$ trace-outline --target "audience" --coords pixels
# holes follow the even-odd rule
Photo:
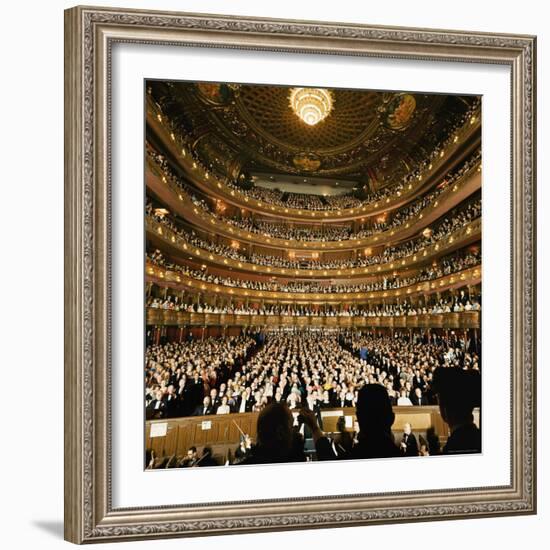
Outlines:
[[[329,210],[360,207],[367,205],[396,194],[400,194],[414,182],[421,180],[432,168],[432,163],[438,160],[442,151],[452,145],[461,129],[469,126],[473,115],[479,115],[480,103],[476,102],[470,108],[448,124],[446,131],[446,137],[413,169],[400,181],[373,192],[364,200],[357,198],[350,194],[326,197],[291,193],[284,193],[279,190],[269,189],[253,185],[248,189],[239,184],[237,179],[226,184],[235,192],[237,192],[247,197],[266,202],[267,204],[293,208],[312,210]],[[186,128],[163,113],[162,119],[172,134],[180,136],[186,141],[188,133]],[[196,168],[200,167],[203,172],[217,171],[215,165],[206,166],[194,151],[189,151]],[[158,158],[157,162],[168,168],[169,164],[164,157],[152,149],[151,145],[147,143],[147,153]],[[158,98],[159,115],[163,108],[165,98]],[[227,183],[227,174],[220,173],[215,176]]]
[[[474,422],[474,409],[481,405],[480,373],[481,344],[471,331],[380,330],[300,329],[293,327],[274,329],[244,329],[236,336],[233,326],[216,338],[190,329],[178,335],[151,330],[147,340],[144,375],[146,419],[167,419],[197,416],[189,422],[217,424],[234,422],[227,415],[258,412],[255,439],[242,431],[234,455],[220,461],[211,447],[189,447],[185,456],[157,456],[152,448],[146,451],[145,469],[201,467],[222,464],[261,464],[323,460],[386,458],[481,452],[481,432]],[[146,202],[145,211],[153,230],[170,238],[172,243],[254,265],[309,270],[353,268],[387,264],[422,252],[482,216],[479,192],[431,222],[425,232],[390,244],[384,237],[430,210],[441,195],[480,168],[481,154],[477,150],[439,182],[397,208],[361,221],[309,225],[273,218],[260,219],[208,197],[185,180],[177,166],[146,143],[151,168],[168,186],[190,200],[202,217],[259,235],[299,242],[346,242],[386,233],[374,253],[370,249],[329,261],[323,251],[311,260],[287,256],[283,250],[274,249],[271,253],[243,246],[238,242],[212,242],[207,233]],[[464,289],[391,303],[349,305],[344,298],[338,307],[314,304],[228,303],[222,291],[219,299],[152,285],[148,290],[147,308],[195,313],[312,317],[391,317],[478,311],[482,308],[478,297]],[[147,264],[202,282],[257,291],[319,294],[365,292],[399,289],[459,272],[480,265],[481,257],[475,246],[450,252],[420,267],[362,279],[312,280],[248,277],[240,272],[179,264],[158,250],[147,251]],[[324,212],[361,207],[407,193],[432,167],[459,128],[471,117],[468,112],[433,151],[403,179],[363,198],[353,193],[330,196],[284,192],[253,185],[246,190],[241,179],[228,182],[231,190],[267,204],[306,211]],[[396,407],[418,407],[436,405],[449,428],[449,436],[405,423],[401,434],[393,433]],[[220,175],[213,166],[206,167],[187,145],[186,150],[199,175],[207,172],[213,186]],[[335,433],[323,431],[330,415],[339,417]],[[355,408],[356,421],[353,430],[341,410]]]
[[[342,280],[315,280],[311,281],[299,280],[283,283],[276,280],[254,280],[247,278],[226,277],[208,273],[207,267],[201,270],[193,269],[188,266],[167,261],[159,250],[152,253],[148,253],[146,258],[149,263],[173,272],[185,275],[194,279],[218,285],[261,291],[324,294],[367,292],[396,289],[435,279],[479,265],[481,261],[481,255],[480,251],[464,254],[461,250],[442,258],[437,262],[420,270],[418,274],[408,277],[401,277],[397,272],[390,276],[383,276],[373,282],[352,284]]]
[[[146,301],[146,308],[161,309],[175,311],[185,311],[193,313],[231,314],[240,315],[284,316],[305,317],[377,317],[410,316],[481,310],[481,305],[478,297],[472,295],[467,297],[463,293],[437,299],[430,297],[429,302],[422,305],[412,303],[406,300],[395,304],[388,304],[349,306],[343,305],[339,308],[331,305],[271,304],[248,306],[241,304],[227,303],[223,305],[212,305],[204,302],[189,304],[184,302],[177,296],[167,294],[163,297],[157,297],[149,296]],[[160,289],[163,294],[164,289]]]
[[[256,252],[249,254],[234,247],[212,242],[198,236],[194,230],[187,230],[177,225],[176,222],[163,215],[148,214],[154,222],[171,231],[186,244],[235,260],[264,266],[297,269],[309,269],[309,270],[358,268],[389,263],[407,256],[411,256],[442,239],[448,237],[481,215],[481,202],[479,199],[465,205],[461,205],[448,213],[435,224],[430,235],[423,235],[394,246],[389,246],[377,254],[360,255],[353,259],[329,260],[306,260],[274,255],[267,255]],[[303,236],[291,237],[300,240],[311,240],[307,236],[315,236],[315,230],[306,229]],[[334,240],[334,234],[327,232],[330,238],[326,240]],[[268,236],[277,236],[277,231],[272,231]],[[295,227],[292,232],[298,231]],[[356,234],[353,238],[358,238]]]
[[[301,241],[342,241],[350,239],[361,239],[402,225],[433,203],[442,192],[479,166],[481,155],[479,150],[461,166],[449,175],[436,187],[398,209],[388,212],[386,217],[372,219],[358,231],[352,231],[351,226],[326,224],[321,227],[311,226],[303,226],[278,222],[267,222],[263,220],[254,220],[250,218],[235,218],[219,214],[215,209],[211,207],[206,199],[197,197],[197,191],[174,173],[169,167],[163,155],[147,150],[164,174],[163,178],[177,187],[179,192],[188,196],[190,200],[206,214],[220,221],[249,232],[277,238]],[[147,204],[146,209],[147,214],[153,214],[152,205]]]
[[[435,336],[430,339],[418,334],[411,341],[407,335],[388,337],[329,330],[323,331],[292,333],[281,331],[238,337],[216,338],[148,346],[146,352],[146,403],[148,418],[159,418],[194,415],[199,416],[261,410],[270,402],[286,402],[291,409],[299,409],[305,406],[317,413],[324,408],[356,406],[359,389],[366,383],[383,385],[393,405],[436,404],[432,387],[433,375],[438,366],[479,371],[479,344],[459,337],[452,332],[447,339]]]
[[[321,358],[326,356],[326,347],[310,359],[308,355],[314,347],[322,347],[326,338],[313,338],[315,344],[309,348],[301,335],[295,339],[296,348],[285,348],[278,354],[279,360],[269,361],[273,348],[259,363],[268,366],[269,372],[260,372],[259,368],[243,369],[233,376],[239,387],[241,379],[262,390],[255,393],[262,404],[258,418],[256,444],[243,432],[233,460],[226,463],[243,464],[259,464],[306,461],[311,453],[307,452],[307,440],[313,441],[316,460],[332,460],[350,458],[383,458],[403,456],[424,456],[439,454],[438,436],[432,428],[417,440],[409,423],[405,423],[399,445],[395,440],[392,429],[395,417],[390,395],[396,385],[386,383],[392,377],[405,391],[416,377],[408,366],[401,372],[397,363],[386,371],[363,362],[356,363],[347,355],[325,360],[326,368],[321,363]],[[449,426],[451,434],[442,454],[471,453],[481,452],[481,434],[473,420],[473,409],[480,405],[480,382],[479,372],[462,348],[464,342],[445,342],[439,338],[438,352],[421,357],[420,363],[426,365],[428,373],[424,379],[426,392],[429,384],[438,400],[442,416]],[[355,438],[345,430],[345,423],[340,418],[337,434],[324,434],[313,405],[321,391],[328,406],[338,406],[337,398],[342,394],[341,385],[348,382],[356,386],[349,405],[356,408],[357,425]],[[146,454],[146,468],[158,468],[209,466],[218,464],[208,446],[203,449],[201,457],[197,458],[196,448],[191,447],[186,457],[181,460],[174,456],[156,459],[150,449]],[[229,390],[236,385],[229,380],[219,385],[222,407],[229,402]],[[339,366],[345,363],[350,367],[364,367],[359,379],[354,379],[351,370],[343,374]],[[339,341],[354,340],[353,336],[340,334]],[[377,338],[378,344],[372,350],[374,358],[382,346]],[[276,336],[275,345],[281,347],[280,336]],[[297,411],[297,419],[291,414],[294,407]],[[205,404],[210,405],[210,397],[205,396]],[[396,356],[383,354],[384,359]],[[300,354],[300,344],[305,346]]]

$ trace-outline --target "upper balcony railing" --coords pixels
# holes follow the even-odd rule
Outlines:
[[[193,158],[184,139],[175,133],[166,117],[161,111],[158,105],[148,97],[147,102],[147,121],[190,179],[198,188],[207,193],[212,194],[240,208],[246,208],[273,217],[282,217],[304,221],[342,221],[380,214],[390,209],[394,209],[408,202],[416,195],[428,180],[437,174],[459,148],[479,130],[481,117],[480,107],[471,113],[465,124],[449,136],[433,154],[433,158],[417,178],[401,187],[401,183],[391,185],[393,192],[389,196],[366,202],[353,208],[335,210],[313,211],[276,205],[252,197],[242,190],[218,177],[209,169]]]
[[[169,178],[164,176],[157,165],[148,160],[147,165],[146,181],[148,188],[156,194],[173,211],[191,223],[210,231],[214,231],[230,239],[234,239],[246,243],[257,244],[270,248],[291,250],[330,251],[352,250],[400,241],[415,234],[462,201],[481,187],[481,164],[474,165],[458,179],[442,191],[433,202],[429,203],[416,214],[400,225],[388,229],[365,237],[338,241],[298,241],[291,239],[284,239],[242,229],[226,221],[221,217],[207,210],[201,205],[192,201],[188,193]]]
[[[193,326],[205,327],[209,326],[270,327],[287,327],[354,328],[444,328],[453,329],[480,328],[480,311],[433,314],[426,314],[391,316],[325,316],[305,315],[301,316],[285,315],[252,314],[212,313],[200,313],[147,308],[146,320],[147,325],[162,326],[178,326],[182,327]]]
[[[209,282],[147,262],[146,267],[146,281],[188,292],[211,295],[221,295],[232,298],[240,298],[244,300],[255,300],[260,302],[307,303],[338,304],[344,300],[348,303],[359,303],[380,302],[389,299],[429,294],[462,287],[468,285],[475,285],[481,283],[482,264],[458,272],[431,280],[424,281],[393,289],[366,291],[318,292],[293,292],[249,289],[239,286],[231,286],[221,283]]]
[[[238,260],[192,245],[166,225],[158,222],[151,217],[146,217],[146,230],[148,234],[155,242],[159,240],[170,248],[175,248],[177,252],[189,255],[200,261],[206,261],[223,268],[246,271],[269,276],[296,276],[304,278],[313,277],[317,278],[354,277],[376,275],[382,275],[397,269],[410,269],[426,263],[436,256],[447,253],[464,245],[479,239],[481,235],[481,218],[476,219],[434,243],[408,256],[397,259],[370,265],[345,268],[304,268],[278,267],[258,264],[251,261]]]

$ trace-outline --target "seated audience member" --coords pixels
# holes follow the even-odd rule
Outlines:
[[[200,416],[213,414],[213,409],[210,402],[210,398],[209,396],[205,396],[203,400],[203,404],[195,409],[193,416]]]
[[[332,445],[335,451],[338,458],[347,458],[350,456],[353,446],[353,438],[351,433],[346,430],[345,423],[345,416],[341,416],[337,423],[337,428],[338,432],[335,436]]]
[[[439,406],[442,418],[448,424],[451,434],[443,450],[443,454],[472,453],[481,453],[481,433],[479,429],[474,423],[473,410],[476,406],[480,406],[481,396],[481,388],[479,371],[473,370],[464,370],[457,368],[450,367],[446,368],[437,368],[434,373],[433,386],[439,402]]]
[[[400,406],[412,406],[413,404],[409,398],[407,394],[407,390],[403,388],[400,392],[400,396],[397,401],[397,405]]]
[[[194,467],[198,460],[198,455],[196,446],[191,446],[188,450],[186,455],[180,463],[179,467],[183,468],[188,467]]]
[[[412,428],[410,423],[405,423],[403,435],[402,440],[400,446],[401,453],[406,456],[418,456],[419,452],[417,441],[415,436],[412,432]]]
[[[358,443],[354,447],[351,454],[351,458],[383,458],[400,456],[400,452],[394,441],[391,429],[395,418],[387,391],[384,387],[378,384],[368,384],[359,389],[356,410],[356,414],[359,426],[359,432],[357,436]]]
[[[427,405],[426,400],[424,396],[420,387],[416,387],[410,399],[412,403],[412,405],[417,406]]]
[[[223,396],[221,402],[220,406],[218,406],[216,413],[217,415],[228,414],[231,412],[230,406],[228,404],[228,400],[227,396]]]
[[[177,395],[175,391],[175,387],[173,385],[169,385],[167,389],[167,393],[164,397],[164,400],[166,408],[166,412],[165,417],[172,418],[178,416],[178,407],[179,405]]]
[[[158,419],[166,417],[167,408],[166,403],[163,398],[163,394],[162,391],[156,391],[155,398],[151,400],[147,406],[146,411],[146,419]]]
[[[238,402],[237,412],[242,413],[247,412],[251,412],[254,406],[254,401],[255,403],[254,397],[251,392],[251,389],[248,385],[243,393],[239,398],[239,404]]]

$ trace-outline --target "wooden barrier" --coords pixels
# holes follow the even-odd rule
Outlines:
[[[480,328],[480,311],[438,314],[425,314],[406,316],[369,317],[359,316],[343,316],[333,317],[269,315],[193,313],[148,307],[147,312],[147,324],[158,326],[170,325],[175,326],[232,326],[277,327],[281,326],[345,328],[442,328],[447,329]]]
[[[147,448],[153,449],[157,457],[174,455],[184,456],[188,448],[193,445],[200,449],[205,446],[212,447],[219,461],[224,462],[229,450],[233,451],[238,445],[241,430],[255,440],[258,413],[237,413],[235,414],[186,417],[173,419],[146,421],[145,443]],[[398,441],[405,423],[410,423],[415,434],[425,436],[427,429],[433,426],[443,445],[448,435],[448,427],[441,417],[438,406],[394,406],[395,418],[393,430]],[[355,419],[355,408],[342,408],[322,410],[323,430],[327,433],[336,432],[338,419],[342,416],[351,418],[352,427]]]

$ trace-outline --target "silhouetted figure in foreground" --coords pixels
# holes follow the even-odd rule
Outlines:
[[[287,405],[283,403],[273,403],[263,408],[259,415],[257,422],[257,444],[251,448],[249,455],[239,464],[261,464],[305,461],[305,455],[303,449],[303,440],[293,431],[293,416]]]
[[[345,416],[341,416],[338,420],[337,424],[337,428],[338,432],[334,438],[333,449],[335,449],[338,458],[349,458],[351,452],[353,447],[353,438],[350,432],[346,431],[345,420]]]
[[[467,371],[457,368],[447,368],[437,368],[434,373],[433,386],[438,399],[442,418],[449,426],[451,434],[443,450],[443,454],[453,454],[476,453],[481,452],[481,433],[478,427],[473,422],[473,409],[481,404],[481,385],[479,372],[473,370]]]
[[[384,387],[378,384],[367,384],[359,390],[356,408],[356,414],[359,425],[358,443],[352,448],[351,458],[383,458],[400,456],[399,448],[395,444],[391,430],[395,417],[387,391]]]
[[[436,432],[434,427],[429,427],[426,432],[426,441],[428,449],[430,455],[437,455],[441,453],[441,447],[439,437]]]

